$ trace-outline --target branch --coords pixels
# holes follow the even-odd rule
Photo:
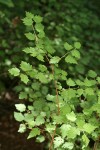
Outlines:
[[[47,55],[46,56],[46,57],[51,67],[54,80],[54,82],[56,93],[56,101],[58,108],[57,106],[58,110],[57,114],[58,113],[59,116],[60,112],[60,108],[59,103],[58,92],[57,81],[55,80],[54,73],[54,65],[51,65],[49,59]],[[54,130],[50,144],[49,150],[51,150],[53,144],[54,138],[54,137],[56,133],[57,123],[55,129],[56,130]]]

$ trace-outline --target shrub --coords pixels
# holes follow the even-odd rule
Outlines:
[[[19,92],[19,99],[23,99],[29,101],[29,102],[26,106],[25,103],[17,104],[15,106],[17,110],[14,114],[15,119],[20,122],[20,124],[18,132],[22,133],[28,130],[29,132],[28,139],[35,137],[37,141],[41,143],[48,139],[49,143],[49,150],[54,149],[62,150],[65,149],[84,149],[82,150],[90,149],[89,144],[90,139],[93,139],[95,141],[99,138],[100,130],[99,132],[100,123],[99,125],[100,117],[100,93],[99,89],[100,79],[94,71],[90,70],[87,74],[85,78],[79,79],[70,75],[70,72],[67,72],[61,64],[63,63],[67,67],[71,66],[75,67],[75,65],[79,63],[80,56],[80,52],[79,50],[81,46],[80,42],[76,42],[72,45],[66,42],[64,43],[62,48],[65,54],[62,56],[57,56],[51,40],[47,37],[44,31],[44,27],[42,23],[43,17],[36,15],[31,14],[33,13],[26,12],[26,16],[23,20],[23,22],[27,28],[27,33],[24,34],[31,44],[31,46],[24,47],[23,51],[31,62],[25,61],[21,61],[20,67],[14,67],[9,70],[10,74],[16,77],[17,76],[20,78],[21,82],[17,88]]]

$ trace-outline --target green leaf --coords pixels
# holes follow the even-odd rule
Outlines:
[[[31,120],[27,122],[28,124],[28,126],[31,130],[34,126],[35,128],[35,121],[33,120]]]
[[[46,129],[44,129],[50,133],[55,130],[56,126],[51,124],[47,124],[46,127]]]
[[[24,71],[31,71],[32,69],[32,65],[29,64],[29,63],[22,61],[20,65],[20,68]]]
[[[37,92],[40,88],[40,83],[36,82],[34,83],[32,83],[32,89],[37,90]]]
[[[48,101],[54,101],[55,100],[55,96],[48,94],[46,97]]]
[[[92,78],[95,78],[97,75],[95,71],[91,70],[88,72],[88,76]]]
[[[74,81],[70,78],[67,80],[67,85],[70,86],[75,86],[76,85]]]
[[[60,61],[60,57],[56,56],[55,56],[51,58],[50,61],[51,64],[55,64],[59,62]]]
[[[45,74],[44,74],[41,72],[37,74],[37,77],[41,83],[48,83],[48,79],[46,78]]]
[[[90,80],[87,78],[86,79],[85,77],[84,84],[86,87],[90,87],[96,84],[95,80]]]
[[[67,132],[71,127],[72,126],[68,124],[63,124],[60,128],[61,130],[61,134],[64,139],[67,135]]]
[[[49,105],[48,105],[51,112],[57,109],[55,108],[57,107],[54,103],[49,103]]]
[[[9,69],[9,73],[14,76],[19,76],[20,72],[21,71],[17,68],[11,68],[13,69]]]
[[[29,139],[35,137],[38,135],[40,135],[40,130],[37,128],[33,128],[29,134],[30,135],[26,138]]]
[[[75,81],[77,85],[82,86],[84,85],[84,81],[83,83],[82,81],[78,79]]]
[[[37,58],[39,60],[43,62],[44,62],[44,57],[42,55],[38,55]]]
[[[29,105],[28,108],[30,110],[34,110],[33,106]]]
[[[78,96],[81,96],[84,92],[84,90],[82,89],[78,89],[77,92]]]
[[[27,17],[26,16],[23,20],[22,18],[23,23],[27,26],[32,26],[33,22],[32,19],[31,19]]]
[[[34,127],[35,126],[34,115],[30,113],[31,114],[28,113],[26,113],[24,114],[25,118],[24,119],[28,125],[28,126],[30,129]]]
[[[43,72],[47,71],[47,67],[44,65],[39,64],[39,69],[42,73]]]
[[[27,99],[27,97],[28,97],[26,92],[20,92],[19,97],[19,99]]]
[[[82,130],[85,123],[85,121],[83,117],[84,116],[77,118],[76,123],[79,129]]]
[[[71,98],[77,97],[76,96],[76,90],[70,88],[66,90],[65,89],[62,93],[62,96],[67,103]]]
[[[69,55],[65,58],[65,62],[73,64],[77,64],[77,62],[75,58],[70,55]]]
[[[76,118],[77,119],[75,114],[72,110],[72,112],[66,115],[67,119],[73,122],[75,122]]]
[[[34,18],[34,21],[37,23],[41,23],[43,19],[41,16],[36,15]]]
[[[74,144],[70,142],[65,142],[62,146],[62,148],[72,150],[74,146]]]
[[[38,24],[36,24],[35,27],[36,31],[41,32],[43,32],[44,28],[44,26],[40,23]]]
[[[26,130],[26,125],[24,124],[20,124],[20,126],[18,132],[20,133],[24,133]]]
[[[75,139],[77,135],[80,135],[80,130],[75,127],[71,127],[67,132],[67,134],[66,134],[68,139]]]
[[[80,49],[81,48],[81,44],[78,42],[76,42],[75,41],[74,46],[76,49]]]
[[[64,48],[69,51],[70,49],[71,51],[73,47],[69,44],[67,42],[64,44]]]
[[[71,55],[79,59],[80,57],[80,52],[78,50],[73,50],[71,53],[73,54]]]
[[[89,141],[88,137],[84,134],[82,137],[83,143],[84,141],[85,146],[83,146],[83,148],[88,146],[89,142]]]
[[[23,49],[24,52],[28,54],[34,54],[34,52],[36,52],[35,48],[33,47],[27,47]]]
[[[61,124],[65,122],[66,121],[66,117],[61,115],[57,116],[55,115],[54,114],[53,119],[56,124]]]
[[[30,113],[29,115],[29,113],[25,113],[24,116],[25,117],[24,120],[28,123],[32,121],[34,121],[34,115]]]
[[[45,32],[43,31],[41,31],[38,35],[39,38],[44,38],[45,36]]]
[[[41,143],[45,141],[45,137],[41,135],[36,138],[37,142],[40,142]]]
[[[61,107],[60,110],[61,115],[65,115],[71,112],[71,107],[69,105],[65,105]]]
[[[100,85],[100,77],[97,77],[97,80]]]
[[[83,127],[84,131],[85,131],[90,134],[98,127],[96,126],[95,126],[89,123],[86,123]]]
[[[26,39],[33,40],[35,39],[35,35],[30,32],[28,33],[27,33],[24,35],[28,38]]]
[[[68,99],[70,100],[71,98],[75,98],[76,96],[76,90],[70,88],[70,89],[67,90]]]
[[[24,112],[26,110],[26,106],[23,104],[15,104],[16,109],[21,112]]]
[[[44,109],[45,103],[42,98],[42,100],[38,99],[40,100],[35,101],[34,104],[34,108],[40,111],[40,109],[41,111],[43,107]]]
[[[20,76],[22,83],[23,81],[26,85],[27,84],[29,80],[27,75],[23,74],[21,74]]]
[[[57,148],[64,143],[64,139],[63,139],[59,136],[60,137],[55,137],[54,140],[54,148]]]
[[[100,103],[96,103],[96,104],[92,106],[92,111],[96,111],[98,115],[99,113],[100,115]]]
[[[49,54],[53,54],[55,51],[55,49],[51,46],[53,45],[48,44],[49,42],[48,40],[47,44],[47,46],[45,42],[45,49]]]
[[[86,94],[89,95],[95,95],[94,90],[91,88],[86,88],[85,91]]]
[[[22,113],[16,112],[14,112],[14,118],[18,121],[20,122],[24,120],[24,115],[23,117]]]
[[[44,123],[45,123],[45,121],[43,117],[41,116],[37,116],[36,121],[35,119],[35,124],[38,126]]]
[[[34,15],[31,13],[26,11],[26,17],[30,19],[34,19]]]
[[[100,95],[98,95],[98,104],[100,104]]]
[[[43,117],[46,117],[46,112],[42,112],[39,114]]]

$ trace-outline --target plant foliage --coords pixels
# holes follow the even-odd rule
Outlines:
[[[49,150],[54,149],[62,150],[67,149],[80,149],[85,150],[90,148],[89,145],[90,138],[95,141],[98,139],[100,132],[99,127],[100,129],[100,92],[98,87],[100,80],[96,73],[94,71],[90,70],[86,76],[86,77],[81,79],[74,77],[73,79],[63,66],[61,66],[62,60],[64,65],[70,67],[71,65],[75,67],[75,65],[79,64],[81,43],[76,40],[73,45],[66,42],[62,46],[63,52],[65,53],[61,57],[57,55],[56,50],[51,41],[46,35],[43,24],[42,25],[43,18],[37,15],[33,15],[31,12],[26,12],[26,17],[22,20],[29,32],[25,33],[27,41],[32,42],[31,47],[27,45],[23,50],[23,51],[32,62],[26,61],[21,61],[19,68],[17,67],[10,69],[9,71],[13,76],[17,76],[20,78],[21,82],[19,86],[25,88],[21,88],[19,95],[19,99],[25,99],[29,101],[29,105],[21,104],[15,104],[17,110],[14,114],[15,119],[21,123],[18,132],[22,133],[29,129],[28,139],[35,137],[37,141],[42,142],[47,139],[49,142]],[[79,145],[76,143],[80,143]]]

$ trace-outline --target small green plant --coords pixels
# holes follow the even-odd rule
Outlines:
[[[85,78],[81,80],[76,78],[72,78],[64,68],[61,68],[61,63],[63,62],[68,66],[69,64],[72,65],[78,64],[78,60],[80,59],[80,54],[79,49],[81,48],[81,44],[79,42],[75,42],[72,46],[65,41],[63,48],[65,49],[65,53],[62,57],[55,56],[55,49],[53,48],[52,41],[46,36],[44,31],[44,27],[42,23],[43,18],[37,15],[36,16],[26,11],[26,16],[23,20],[23,22],[27,28],[27,33],[24,34],[29,41],[30,46],[23,49],[23,52],[31,59],[31,63],[26,61],[22,61],[19,68],[15,67],[9,70],[10,74],[14,76],[18,76],[20,78],[21,82],[17,88],[18,91],[20,91],[19,95],[19,99],[24,99],[29,101],[29,105],[22,104],[16,104],[15,106],[17,110],[14,114],[15,119],[20,122],[20,126],[18,132],[22,133],[29,129],[29,134],[27,139],[31,138],[36,137],[36,141],[41,142],[39,143],[49,140],[48,149],[51,150],[55,149],[60,150],[78,150],[76,149],[88,150],[90,149],[89,144],[90,139],[97,141],[100,135],[100,100],[100,92],[98,87],[100,83],[100,79],[94,71],[90,70],[87,74]]]

